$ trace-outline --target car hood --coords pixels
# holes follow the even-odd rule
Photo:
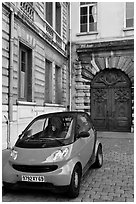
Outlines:
[[[17,153],[17,157],[14,161],[14,159],[10,157],[10,162],[15,164],[32,165],[41,165],[47,163],[53,163],[53,160],[52,162],[48,162],[47,159],[49,157],[58,150],[65,149],[67,147],[70,149],[72,148],[71,145],[67,145],[69,146],[58,147],[49,148],[33,149],[23,148],[15,147],[14,149]]]

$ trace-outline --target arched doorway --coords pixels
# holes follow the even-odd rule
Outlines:
[[[97,74],[94,78],[91,84],[91,113],[94,124],[96,129],[102,131],[119,131],[130,132],[131,126],[131,83],[129,79],[125,73],[120,70],[116,69],[105,69]]]

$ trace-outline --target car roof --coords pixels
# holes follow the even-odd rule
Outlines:
[[[48,116],[49,117],[54,116],[58,116],[63,115],[61,116],[66,115],[70,115],[74,116],[75,115],[76,116],[78,114],[84,114],[82,113],[88,114],[86,112],[80,111],[63,111],[61,112],[57,112],[47,113],[37,116],[36,118],[44,117],[45,115],[45,117]]]

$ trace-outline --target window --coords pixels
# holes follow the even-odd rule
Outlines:
[[[55,31],[61,36],[61,3],[59,2],[46,2],[45,7],[45,18],[46,20]],[[48,30],[49,33],[52,31]],[[50,29],[49,27],[48,29]]]
[[[31,102],[32,100],[32,50],[26,47],[20,43],[20,54],[19,59],[20,61],[19,66],[20,64],[19,69],[19,99],[22,100]]]
[[[53,24],[53,2],[46,2],[46,19],[48,23],[52,26]]]
[[[133,27],[134,27],[134,2],[126,2],[126,28]]]
[[[80,134],[80,133],[86,131],[84,132],[88,132],[92,127],[92,125],[89,119],[86,115],[82,114],[83,115],[78,115],[77,118],[77,135]]]
[[[61,104],[61,96],[62,98],[61,93],[61,68],[56,65],[55,70],[55,101],[57,104]]]
[[[50,61],[46,60],[45,65],[45,102],[48,103],[52,103],[52,63]]]
[[[61,34],[61,7],[60,2],[56,2],[56,31],[60,36]]]
[[[97,9],[96,4],[97,6],[96,2],[81,2],[80,5],[80,31],[81,33],[86,32],[98,31],[97,30]]]

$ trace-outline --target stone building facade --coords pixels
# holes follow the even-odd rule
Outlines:
[[[128,132],[133,131],[134,111],[134,2],[73,2],[71,4],[71,40],[72,64],[71,68],[72,78],[72,109],[87,111],[91,116],[97,130],[104,131],[123,131]]]
[[[36,116],[40,114],[45,113],[65,110],[69,102],[69,91],[68,54],[67,49],[69,26],[68,20],[69,18],[69,4],[65,2],[4,2],[2,4],[2,135],[3,149],[13,145],[17,137],[31,120]]]

